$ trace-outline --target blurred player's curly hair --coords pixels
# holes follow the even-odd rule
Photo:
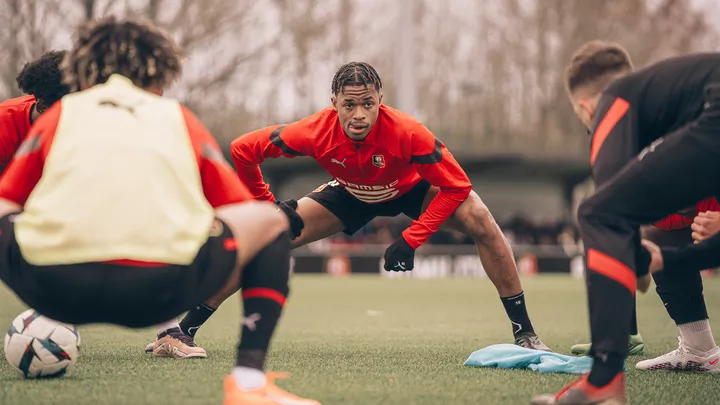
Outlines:
[[[63,76],[60,66],[67,51],[50,51],[45,53],[39,58],[33,61],[26,63],[16,78],[18,88],[25,93],[35,97],[37,103],[36,107],[37,111],[41,113],[69,92],[68,87],[62,82]]]
[[[591,92],[596,93],[603,91],[619,75],[632,71],[633,65],[627,50],[618,44],[595,40],[587,43],[578,48],[573,55],[565,73],[565,83],[567,91],[571,94],[581,88],[588,88]]]
[[[350,62],[340,67],[334,76],[331,89],[333,95],[336,95],[343,91],[346,86],[365,86],[374,85],[377,91],[381,91],[382,87],[382,83],[379,75],[375,69],[370,64],[363,62]]]
[[[180,77],[182,71],[180,50],[173,40],[153,25],[135,20],[119,20],[112,16],[93,22],[86,23],[79,28],[73,49],[69,51],[63,63],[64,79],[72,92],[106,82],[112,74],[119,74],[128,78],[137,86],[146,89],[162,89]]]

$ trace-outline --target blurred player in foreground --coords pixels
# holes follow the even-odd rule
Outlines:
[[[703,294],[703,282],[699,272],[686,271],[677,273],[663,272],[653,274],[657,292],[663,302],[665,308],[678,327],[680,342],[678,349],[659,357],[638,362],[635,367],[643,370],[696,369],[688,361],[691,353],[704,353],[716,347],[710,326],[708,314]],[[640,229],[644,238],[665,248],[675,248],[687,245],[693,241],[690,227],[695,216],[706,211],[716,211],[720,208],[715,198],[707,198],[691,208],[674,214]],[[629,74],[632,70],[632,63],[628,54],[622,47],[613,44],[591,43],[582,56],[584,65],[577,65],[576,74],[587,74],[588,69],[617,72],[620,77],[624,73]],[[617,145],[611,154],[602,153],[593,170],[593,176],[598,188],[610,180],[629,160],[652,142],[654,138],[640,138],[633,141],[610,141]],[[633,299],[630,337],[628,349],[628,355],[639,354],[645,346],[637,329],[636,305]],[[576,354],[588,354],[590,350],[589,344],[572,346],[571,351]]]
[[[698,346],[697,350],[704,351],[709,347],[715,346],[711,331],[703,293],[703,285],[701,275],[696,272],[682,272],[676,275],[665,273],[653,273],[657,292],[663,302],[665,308],[678,327],[679,334],[684,344],[691,347]],[[650,225],[642,226],[641,231],[643,237],[661,246],[671,248],[683,246],[692,242],[690,227],[694,216],[707,211],[720,211],[720,206],[714,197],[702,201],[690,209],[680,213],[675,213]],[[674,369],[677,364],[686,365],[677,359],[686,357],[681,343],[678,349],[658,358],[641,361],[635,366],[640,369],[655,370]],[[638,329],[635,300],[633,303],[630,336],[628,348],[628,355],[641,355],[646,346]],[[627,154],[619,154],[617,165],[605,165],[611,169],[596,172],[595,180],[598,185],[610,179],[618,165],[623,165],[627,160]],[[624,64],[628,72],[632,70],[632,63],[628,54],[618,47],[615,63]],[[571,353],[578,355],[588,355],[592,346],[588,343],[571,346]],[[630,144],[626,146],[635,154],[648,145],[634,145]]]
[[[18,88],[27,95],[11,99],[0,103],[0,173],[4,170],[17,150],[25,139],[33,122],[52,105],[62,97],[68,93],[68,88],[62,81],[62,72],[59,68],[66,51],[52,51],[44,54],[38,59],[26,64],[16,78]]]
[[[26,304],[52,319],[73,324],[106,323],[143,328],[169,319],[217,293],[225,284],[243,285],[244,315],[236,367],[225,380],[225,405],[319,404],[290,394],[273,385],[273,376],[263,372],[267,349],[288,294],[290,242],[287,219],[271,204],[254,201],[228,164],[212,136],[190,111],[174,100],[161,97],[163,89],[179,77],[181,70],[179,51],[170,39],[152,26],[109,18],[80,27],[77,41],[63,62],[66,83],[74,93],[62,99],[37,120],[0,181],[0,277]]]
[[[641,246],[639,228],[719,193],[717,175],[720,169],[720,54],[701,54],[665,60],[635,73],[631,72],[626,51],[617,46],[596,41],[585,45],[576,52],[567,71],[566,83],[575,111],[592,133],[591,161],[593,177],[602,179],[595,194],[580,205],[578,216],[581,234],[586,250],[587,283],[592,343],[591,356],[595,359],[590,373],[567,387],[558,394],[534,398],[533,404],[626,404],[623,366],[628,350],[633,300],[636,288],[644,291],[649,287],[650,279],[648,273],[652,255]],[[713,342],[706,350],[689,352],[683,361],[687,368],[710,370],[719,368],[720,350]],[[708,327],[701,335],[711,334]]]

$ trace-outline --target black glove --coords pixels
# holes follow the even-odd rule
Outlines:
[[[296,200],[292,199],[280,201],[275,201],[275,203],[285,214],[289,220],[292,239],[299,237],[304,227],[304,222],[296,211],[298,204]]]
[[[384,263],[384,269],[387,271],[409,271],[414,269],[414,258],[415,250],[406,241],[403,236],[388,247],[384,255],[385,262]]]

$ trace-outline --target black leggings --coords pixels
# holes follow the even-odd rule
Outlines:
[[[650,150],[634,159],[611,180],[601,186],[594,195],[581,204],[578,213],[579,224],[586,251],[587,284],[592,340],[593,344],[591,352],[596,358],[611,354],[623,357],[627,355],[632,309],[637,275],[647,274],[647,264],[638,266],[641,255],[639,228],[696,203],[705,198],[719,194],[720,152],[720,87],[710,96],[715,99],[696,121],[667,136]]]
[[[707,319],[708,315],[703,294],[703,285],[701,273],[696,271],[689,271],[680,273],[672,273],[658,272],[653,274],[657,293],[660,297],[668,313],[677,325]],[[652,227],[643,228],[643,237],[656,243],[661,247],[679,247],[693,243],[690,227],[677,230],[667,231]]]

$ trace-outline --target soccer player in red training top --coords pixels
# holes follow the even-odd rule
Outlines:
[[[26,64],[16,78],[19,89],[28,95],[11,99],[0,103],[0,173],[4,170],[19,147],[25,139],[32,123],[45,111],[68,92],[67,86],[62,83],[62,72],[59,68],[66,51],[52,51],[46,53],[36,60]]]
[[[585,249],[593,363],[591,372],[555,395],[536,397],[532,404],[584,405],[595,404],[625,404],[624,360],[628,352],[632,307],[636,289],[648,290],[651,253],[641,247],[640,226],[652,223],[705,199],[720,194],[717,176],[720,168],[720,53],[690,55],[662,61],[633,73],[626,51],[617,45],[594,41],[582,46],[574,55],[566,73],[566,87],[575,111],[592,133],[590,160],[593,175],[598,185],[595,194],[579,205],[578,220]],[[717,370],[720,362],[720,349],[715,344],[706,320],[694,323],[691,332],[694,348],[688,346],[683,332],[676,359],[680,368],[707,371]],[[711,238],[695,246],[706,250]]]
[[[383,95],[381,79],[373,67],[364,62],[352,62],[341,67],[335,75],[332,84],[332,106],[292,124],[272,126],[241,136],[231,144],[232,157],[240,178],[244,180],[255,198],[266,201],[275,201],[257,166],[267,158],[308,156],[314,158],[334,179],[298,201],[295,212],[295,202],[279,202],[280,207],[292,218],[304,221],[305,229],[294,229],[294,248],[342,232],[351,235],[377,216],[395,216],[403,213],[415,220],[384,253],[384,268],[388,271],[412,271],[415,250],[446,222],[475,239],[479,255],[489,277],[496,287],[512,324],[516,344],[532,349],[549,350],[536,335],[526,309],[526,303],[512,251],[485,204],[473,190],[468,177],[444,144],[413,117],[382,104]]]
[[[287,297],[291,247],[286,216],[269,203],[255,201],[227,163],[213,137],[187,108],[168,98],[161,97],[163,89],[181,75],[179,50],[169,38],[152,26],[109,18],[80,27],[77,42],[63,62],[66,82],[75,93],[63,98],[37,120],[0,181],[0,278],[28,305],[47,317],[71,324],[108,323],[131,327],[144,327],[162,322],[213,296],[228,283],[237,290],[242,283],[244,315],[235,368],[225,380],[225,405],[319,405],[317,401],[301,399],[276,387],[264,371],[267,350]]]

